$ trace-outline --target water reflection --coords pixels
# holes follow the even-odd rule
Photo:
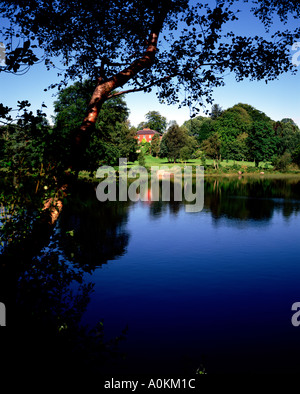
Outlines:
[[[126,202],[109,202],[101,203],[96,198],[94,185],[83,185],[74,192],[60,219],[60,231],[61,243],[63,246],[64,252],[69,259],[83,268],[87,270],[91,270],[106,263],[109,260],[115,260],[126,252],[126,248],[128,244],[130,236],[126,229],[129,208],[132,203],[130,201]]]
[[[204,188],[204,210],[210,212],[216,222],[220,219],[224,217],[228,219],[245,221],[250,220],[263,221],[267,223],[273,216],[275,212],[282,212],[283,216],[287,218],[294,214],[298,213],[300,209],[300,182],[299,178],[284,179],[273,179],[237,178],[221,178],[217,179],[209,178],[205,179]],[[183,197],[182,202],[174,200],[174,190],[171,186],[171,196],[170,201],[153,201],[144,201],[145,205],[149,206],[149,213],[153,219],[158,219],[166,212],[176,215],[182,210],[188,202]],[[151,197],[151,184],[147,190],[146,195]],[[162,189],[162,181],[159,188]]]
[[[39,374],[60,374],[64,375],[66,370],[81,374],[88,373],[99,373],[112,358],[122,356],[118,349],[118,342],[124,339],[125,331],[119,331],[118,337],[109,342],[104,339],[104,327],[100,320],[101,316],[95,316],[97,323],[88,327],[81,324],[82,316],[88,305],[93,292],[94,282],[84,279],[84,270],[76,264],[72,264],[67,258],[61,246],[58,228],[53,235],[48,246],[32,259],[31,264],[25,266],[18,273],[15,298],[15,309],[9,308],[9,325],[10,333],[14,335],[14,347],[17,351],[17,356],[13,366],[18,370],[28,374],[33,370]],[[30,363],[28,363],[28,355],[30,355]]]
[[[85,317],[89,322],[93,320],[94,313],[100,308],[112,331],[128,322],[129,328],[126,362],[119,366],[119,370],[128,373],[178,373],[195,371],[203,360],[209,372],[234,373],[238,370],[251,371],[277,370],[293,371],[298,369],[299,342],[289,319],[290,306],[299,298],[299,220],[294,220],[299,210],[299,180],[267,180],[243,179],[206,179],[204,208],[202,212],[187,214],[185,210],[185,201],[144,201],[131,205],[126,228],[131,236],[126,252],[118,262],[111,262],[106,270],[97,275],[97,289]],[[286,225],[282,219],[288,215],[292,225]]]
[[[271,242],[266,233],[237,232],[242,224],[248,228],[269,224],[277,214],[289,221],[300,211],[300,179],[214,179],[206,178],[205,183],[203,212],[185,213],[186,200],[176,202],[171,188],[170,201],[116,202],[101,203],[97,200],[94,185],[84,183],[78,186],[60,218],[56,232],[47,248],[30,263],[26,262],[18,272],[17,289],[18,323],[26,320],[27,328],[18,341],[24,352],[19,364],[24,363],[35,336],[45,346],[36,353],[36,357],[54,353],[61,345],[69,356],[58,364],[70,362],[75,349],[78,358],[89,359],[96,366],[95,355],[86,342],[92,343],[89,336],[83,335],[79,324],[86,308],[90,308],[93,321],[97,321],[104,315],[119,335],[128,319],[131,323],[131,338],[127,350],[130,354],[134,346],[152,354],[154,364],[163,371],[168,367],[171,373],[176,370],[173,360],[179,350],[189,358],[193,367],[198,359],[193,350],[208,352],[218,360],[224,360],[224,348],[231,351],[230,344],[224,345],[227,336],[240,353],[245,342],[235,330],[235,325],[243,325],[245,337],[249,336],[254,341],[247,329],[249,318],[245,311],[247,309],[253,325],[259,311],[261,322],[254,327],[263,344],[269,334],[268,317],[265,312],[272,309],[271,322],[278,324],[276,308],[281,305],[281,317],[297,298],[298,251],[296,239],[297,223],[293,223],[293,239],[286,230],[284,239],[290,244],[286,255],[284,243],[280,245],[282,224],[270,232]],[[164,345],[169,366],[160,363],[154,350],[159,348],[163,337],[166,341]],[[216,233],[215,226],[225,224],[225,231]],[[94,280],[101,289],[93,296]],[[98,268],[111,261],[107,268],[99,273]],[[91,284],[85,282],[87,272],[91,273]],[[273,250],[267,248],[275,238]],[[273,334],[274,341],[278,339],[275,328]],[[215,309],[221,301],[224,308]],[[103,348],[100,340],[99,355]],[[218,327],[221,318],[222,328]],[[150,196],[150,187],[146,194]],[[288,262],[282,267],[282,261]]]
[[[216,221],[224,216],[229,219],[248,220],[259,220],[267,222],[272,218],[275,212],[282,212],[285,217],[288,217],[299,212],[300,206],[300,184],[299,179],[253,179],[236,179],[206,180],[205,187],[205,208],[209,210]]]

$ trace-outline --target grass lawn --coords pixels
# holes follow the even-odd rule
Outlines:
[[[175,165],[180,166],[191,165],[195,166],[198,165],[202,165],[201,159],[191,159],[185,162],[178,161],[177,163],[169,163],[166,158],[161,159],[161,158],[150,156],[152,155],[145,155],[146,167],[157,166],[162,166],[164,165],[170,168]],[[229,168],[235,165],[242,167],[251,167],[255,168],[255,163],[253,162],[240,161],[228,160],[224,160],[219,163],[222,167]],[[272,169],[273,167],[271,163],[265,162],[261,162],[259,166],[260,169]],[[213,168],[213,159],[206,159],[206,166],[210,167],[211,165]],[[128,166],[138,165],[138,161],[133,162],[135,163],[130,163]]]
[[[275,177],[281,178],[284,177],[300,177],[300,169],[291,167],[288,171],[282,172],[274,170],[270,162],[261,162],[257,168],[254,162],[227,160],[223,160],[219,165],[219,169],[214,169],[214,161],[207,159],[205,163],[205,176],[261,176],[274,178]],[[169,163],[165,158],[163,159],[149,155],[145,156],[145,167],[151,170],[151,166],[165,167],[171,168],[174,166],[184,167],[186,164],[194,167],[203,165],[201,159],[188,160],[187,162]],[[93,175],[86,171],[80,171],[78,178],[96,181],[96,170]],[[134,162],[128,162],[126,167],[130,168],[139,164],[137,160]],[[116,172],[119,167],[115,167]]]

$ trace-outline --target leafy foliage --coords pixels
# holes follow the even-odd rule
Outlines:
[[[258,165],[260,161],[269,161],[275,153],[278,142],[278,140],[275,135],[274,131],[271,125],[266,124],[261,121],[255,121],[249,133],[250,158],[255,161],[255,164]]]
[[[288,168],[288,167],[292,162],[292,158],[290,153],[286,152],[281,156],[275,156],[273,159],[273,165],[276,170],[282,171],[286,171]]]
[[[15,49],[10,67],[17,70],[21,61],[31,64],[37,60],[32,51],[36,45],[43,53],[42,57],[47,68],[53,67],[55,61],[63,62],[63,67],[59,72],[60,81],[49,86],[61,88],[67,85],[69,81],[81,81],[88,77],[94,81],[94,90],[89,101],[87,113],[78,129],[71,136],[70,166],[76,169],[81,165],[85,151],[90,142],[101,107],[109,98],[130,92],[142,91],[147,92],[156,86],[159,100],[170,104],[187,105],[194,116],[204,103],[213,103],[212,95],[215,88],[224,85],[224,74],[230,72],[239,81],[244,79],[272,81],[282,73],[289,72],[295,73],[297,70],[290,60],[289,48],[300,35],[300,27],[282,28],[292,17],[299,18],[300,10],[297,4],[292,7],[284,1],[268,0],[268,7],[263,7],[253,0],[251,12],[263,22],[266,31],[264,36],[240,36],[234,30],[234,24],[239,14],[233,0],[203,3],[185,0],[147,0],[143,2],[132,0],[121,2],[114,0],[108,2],[89,0],[84,2],[77,0],[69,2],[59,0],[52,3],[45,0],[31,0],[31,2],[0,0],[0,10],[4,17],[9,19],[12,29],[3,28],[6,45],[12,36],[19,34],[24,43],[23,48]],[[272,20],[277,13],[280,18],[280,30],[271,32]],[[106,160],[112,159],[114,149],[105,140],[105,151],[110,152]],[[224,154],[230,153],[230,139],[227,144]],[[126,85],[126,91],[115,90]],[[206,134],[202,141],[210,136]],[[217,114],[220,119],[218,108]]]
[[[211,111],[210,115],[211,119],[216,120],[223,112],[222,108],[217,104],[214,104],[211,109]]]
[[[177,124],[172,124],[169,128],[165,136],[164,145],[165,143],[166,151],[166,155],[168,158],[170,162],[171,160],[175,162],[180,158],[180,153],[182,148],[187,145],[188,136],[184,129],[180,128]]]
[[[220,136],[222,143],[221,155],[225,159],[229,158],[237,160],[236,153],[241,154],[237,151],[244,139],[241,136],[241,134],[248,133],[250,126],[251,128],[252,121],[251,117],[247,111],[240,105],[237,105],[224,111],[222,115],[217,118],[214,125],[214,129],[217,131]],[[246,156],[241,158],[246,159]]]
[[[265,37],[238,36],[234,31],[234,24],[239,15],[232,0],[220,1],[215,4],[184,0],[146,1],[142,2],[135,0],[120,2],[116,0],[106,2],[93,0],[68,2],[60,0],[52,4],[44,0],[31,0],[30,2],[1,0],[0,9],[3,16],[9,18],[14,27],[24,39],[21,59],[26,59],[27,54],[36,44],[44,51],[43,58],[47,68],[54,67],[54,59],[60,58],[65,68],[60,74],[63,83],[88,76],[94,79],[101,77],[105,83],[117,75],[121,77],[118,86],[122,86],[126,83],[134,90],[148,91],[154,86],[158,86],[158,98],[169,103],[178,103],[195,107],[203,104],[202,99],[206,98],[208,102],[212,102],[212,88],[224,85],[223,76],[225,72],[234,73],[238,81],[246,78],[272,80],[282,73],[295,70],[289,59],[289,47],[299,35],[299,28],[269,32],[275,15],[279,14],[282,25],[292,17],[299,17],[299,6],[297,2],[269,1],[266,7],[253,0],[252,13],[262,21],[266,28]],[[142,59],[146,48],[149,48],[149,36],[153,33],[161,36],[155,58],[151,58],[151,67],[136,68],[135,59]],[[183,100],[179,99],[182,88],[187,92]],[[125,69],[132,72],[128,77],[120,74]],[[34,62],[32,53],[26,63]],[[11,62],[18,68],[18,58]],[[6,31],[8,42],[11,31]]]
[[[1,189],[0,197],[1,211],[1,245],[3,249],[20,246],[24,241],[34,230],[34,226],[37,219],[49,220],[43,209],[45,202],[49,202],[59,194],[58,187],[58,181],[62,174],[62,165],[56,155],[57,149],[55,138],[42,110],[38,110],[36,115],[27,109],[31,106],[26,100],[18,103],[17,116],[14,121],[10,112],[2,115],[6,125],[1,127],[1,154],[0,161],[1,171],[5,179],[5,185]]]
[[[292,119],[285,118],[279,122],[275,122],[274,127],[275,132],[276,136],[280,139],[280,143],[278,146],[277,154],[282,155],[286,152],[292,154],[294,150],[300,143],[300,131],[299,129]]]
[[[201,147],[201,148],[205,153],[208,157],[219,160],[218,159],[220,158],[221,147],[221,143],[220,138],[218,133],[214,133],[206,140],[202,142]]]
[[[256,165],[261,161],[272,161],[282,169],[287,167],[290,161],[294,157],[293,153],[300,142],[300,130],[292,119],[285,118],[280,122],[276,122],[269,118],[266,114],[250,105],[239,103],[224,111],[214,120],[208,118],[200,123],[198,141],[201,141],[201,148],[208,157],[214,158],[221,157],[226,160],[246,160],[255,161]]]
[[[165,117],[161,115],[158,111],[150,111],[145,115],[146,121],[147,122],[142,122],[142,123],[138,125],[138,129],[147,128],[149,128],[158,132],[161,133],[165,132],[167,125],[167,121]]]
[[[127,119],[129,114],[129,111],[125,102],[121,97],[115,97],[105,103],[95,126],[95,130],[88,146],[82,162],[82,169],[95,170],[100,164],[117,165],[119,157],[126,158],[130,161],[134,161],[137,157],[136,153],[137,147],[136,134],[134,129],[130,129]],[[77,82],[59,92],[58,97],[54,104],[56,114],[55,119],[55,130],[64,137],[64,146],[70,149],[72,131],[78,129],[87,110],[89,99],[93,90],[93,84],[89,79],[82,82]]]
[[[154,157],[158,156],[160,148],[160,135],[158,134],[154,134],[154,135],[151,142],[151,153]]]
[[[184,127],[189,135],[198,138],[200,142],[208,137],[209,132],[206,132],[206,130],[204,124],[205,123],[210,120],[209,118],[202,116],[197,116],[188,120],[183,123],[182,127]]]

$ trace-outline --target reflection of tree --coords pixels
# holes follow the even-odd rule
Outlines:
[[[0,301],[5,303],[8,314],[7,323],[14,334],[14,345],[16,349],[16,366],[25,370],[27,365],[36,372],[46,369],[51,373],[62,371],[71,366],[73,370],[101,371],[112,358],[119,355],[116,339],[111,342],[104,341],[102,324],[89,331],[79,323],[88,303],[94,285],[84,282],[84,272],[89,263],[94,263],[90,270],[100,261],[96,259],[96,253],[101,253],[100,263],[124,253],[128,240],[128,236],[123,228],[127,215],[128,206],[116,205],[100,210],[93,186],[89,189],[80,184],[81,196],[71,199],[61,220],[62,227],[57,226],[52,236],[47,225],[45,234],[42,226],[32,227],[26,239],[18,241],[18,236],[5,250],[1,250],[0,261]],[[5,229],[5,239],[14,238],[14,234],[21,234],[29,230],[29,224],[20,216],[16,224]],[[77,218],[77,212],[81,213],[73,237],[65,234],[63,225]],[[29,214],[27,201],[25,201],[19,215]],[[39,238],[45,239],[51,235],[51,241],[44,244],[43,249]],[[72,256],[81,264],[74,264],[68,256]],[[80,211],[76,206],[76,201],[84,207]],[[5,189],[6,201],[10,201],[10,197]],[[72,217],[69,210],[76,213]],[[74,194],[76,197],[76,189],[74,185]],[[27,363],[29,355],[31,362]]]
[[[281,210],[282,210],[283,216],[287,218],[291,217],[292,215],[300,212],[300,202],[298,205],[292,202],[292,203],[285,202],[279,206],[279,209],[276,204],[276,208]]]
[[[168,210],[170,213],[175,215],[179,212],[182,207],[182,202],[176,200],[174,190],[174,179],[168,180],[160,180],[158,185],[159,189],[159,201],[150,201],[150,206],[149,211],[151,218],[159,218],[162,214]],[[163,183],[165,184],[166,188],[168,188],[168,182],[170,182],[170,196],[169,201],[163,201],[162,191]],[[183,185],[182,182],[182,195],[184,199]],[[149,191],[151,190],[150,188],[151,184],[149,182]],[[151,193],[148,194],[151,196]]]
[[[207,179],[205,183],[205,208],[209,209],[215,219],[225,216],[229,218],[244,220],[250,219],[259,220],[269,220],[273,215],[275,209],[280,209],[287,218],[295,212],[299,212],[299,202],[300,190],[300,181],[296,179],[257,179],[253,178],[249,179],[231,179],[221,178],[219,179]],[[284,205],[279,202],[284,200]]]
[[[248,178],[242,177],[238,178],[223,178],[206,178],[204,185],[204,208],[212,213],[213,218],[217,220],[224,216],[230,219],[249,220],[247,219],[261,220],[265,221],[271,219],[275,210],[280,211],[286,217],[290,217],[291,215],[300,211],[300,204],[299,200],[300,192],[300,182],[299,178],[281,179]],[[177,201],[174,197],[174,188],[171,180],[170,193],[170,201],[162,201],[162,181],[159,182],[159,201],[153,201],[149,203],[149,212],[152,218],[159,218],[166,211],[176,215],[186,203],[182,182],[182,201]],[[193,179],[193,189],[195,187]]]
[[[124,254],[130,237],[125,228],[128,212],[130,202],[99,202],[96,197],[95,191],[93,186],[83,185],[74,194],[72,199],[65,208],[60,220],[61,239],[63,244],[64,251],[71,260],[88,270],[106,263],[106,262]]]
[[[25,368],[28,356],[30,354],[30,368],[35,370],[40,367],[43,371],[46,367],[49,372],[60,372],[66,368],[70,368],[74,371],[82,372],[86,369],[91,372],[92,370],[100,372],[108,358],[117,354],[116,346],[121,337],[110,343],[104,341],[102,324],[90,330],[80,325],[82,315],[86,308],[93,288],[93,284],[83,282],[83,270],[75,267],[65,257],[61,249],[56,234],[47,248],[41,251],[40,255],[35,257],[30,264],[19,274],[16,295],[16,308],[14,312],[14,327],[21,327],[16,339],[18,350],[18,360],[20,367]]]
[[[166,205],[164,205],[162,201],[154,201],[150,203],[149,211],[151,218],[156,219],[161,217],[163,213],[164,209],[165,207],[166,209]]]

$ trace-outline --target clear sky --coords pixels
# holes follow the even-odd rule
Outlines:
[[[268,83],[251,81],[236,82],[233,75],[226,75],[225,80],[226,86],[215,89],[214,96],[215,103],[219,104],[224,110],[240,102],[249,104],[264,112],[275,121],[286,117],[291,118],[300,126],[300,71],[295,76],[288,74],[283,75],[277,80]],[[57,80],[57,70],[47,71],[44,65],[40,64],[34,66],[24,75],[19,76],[0,72],[0,102],[16,109],[17,100],[27,100],[32,103],[32,109],[36,110],[41,107],[43,101],[48,107],[45,111],[49,117],[53,114],[54,89],[44,93],[44,88]],[[136,126],[145,119],[145,114],[151,110],[159,111],[168,121],[175,120],[180,125],[191,116],[188,108],[179,109],[175,106],[159,104],[154,91],[151,93],[133,93],[126,95],[125,99],[130,110],[130,115],[129,119],[132,125]],[[264,34],[260,23],[246,13],[241,18],[237,24],[238,34]],[[291,50],[291,57],[297,52]],[[300,62],[300,48],[298,53]],[[291,22],[294,26],[297,21]]]

